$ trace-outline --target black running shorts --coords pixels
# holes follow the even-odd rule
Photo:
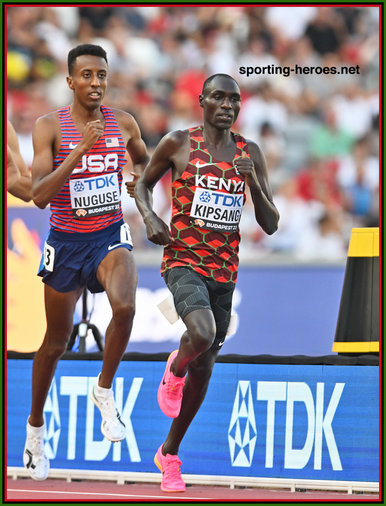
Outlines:
[[[225,339],[231,316],[232,299],[235,283],[223,283],[202,275],[187,267],[174,267],[165,271],[163,276],[167,285],[173,296],[176,309],[179,316],[183,319],[192,311],[200,309],[208,309],[212,311],[216,324],[216,335],[211,349],[219,349],[222,345]]]

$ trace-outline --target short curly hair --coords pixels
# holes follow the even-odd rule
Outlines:
[[[100,46],[92,44],[81,44],[70,50],[68,54],[68,71],[71,76],[75,61],[78,56],[87,55],[97,56],[103,58],[108,64],[106,51]]]
[[[218,73],[208,77],[204,82],[203,85],[202,92],[203,96],[207,90],[207,89],[214,79],[218,77],[227,78],[232,80],[239,86],[236,80],[231,76],[227,74],[222,73]]]

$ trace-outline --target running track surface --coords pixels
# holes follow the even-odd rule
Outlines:
[[[114,482],[90,481],[76,481],[68,482],[64,480],[48,479],[43,482],[38,482],[28,478],[17,479],[7,478],[6,501],[37,502],[66,502],[70,501],[115,502],[214,502],[218,501],[235,502],[281,502],[285,501],[304,502],[322,501],[335,502],[379,502],[379,494],[359,493],[349,494],[345,492],[319,491],[290,492],[290,490],[280,489],[269,490],[261,488],[237,488],[231,489],[224,486],[204,486],[196,485],[188,486],[185,493],[163,493],[158,484],[128,483],[122,485]]]

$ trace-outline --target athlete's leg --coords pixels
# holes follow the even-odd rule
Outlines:
[[[193,307],[202,304],[203,308],[189,312],[183,319],[186,326],[187,330],[183,335],[180,342],[179,352],[171,365],[171,370],[174,375],[181,377],[185,375],[189,363],[212,346],[215,340],[217,344],[224,341],[229,324],[232,304],[232,298],[235,285],[232,283],[218,283],[213,280],[204,282],[196,274],[192,274],[195,278],[191,277],[190,284],[194,290]],[[182,297],[175,290],[177,301]],[[187,297],[189,297],[189,292],[184,288]],[[205,309],[207,305],[211,309]]]
[[[184,377],[187,371],[188,364],[201,354],[207,351],[212,345],[216,332],[216,325],[215,320],[210,303],[210,295],[206,284],[202,276],[189,268],[181,267],[176,267],[165,272],[165,280],[169,289],[173,295],[175,305],[178,313],[186,325],[186,331],[181,337],[178,354],[171,365],[171,372],[178,377]]]
[[[58,361],[65,351],[73,328],[73,317],[76,303],[81,293],[81,289],[74,291],[62,293],[45,284],[44,292],[47,327],[43,343],[35,355],[33,363],[32,380],[32,405],[29,420],[30,425],[38,428],[44,424],[43,412],[44,405]]]
[[[224,284],[211,281],[208,291],[211,307],[211,317],[215,322],[216,334],[211,340],[210,348],[205,352],[199,355],[187,365],[188,372],[184,387],[181,408],[179,415],[174,419],[166,441],[162,449],[164,455],[167,453],[174,454],[178,453],[179,446],[185,434],[201,405],[205,397],[215,362],[222,344],[225,338],[229,324],[231,312],[234,284]],[[184,318],[184,323],[188,326],[190,323],[190,317],[196,320],[205,315],[205,309],[193,311]],[[176,356],[175,363],[178,360],[180,353]]]
[[[135,312],[135,294],[137,283],[137,271],[132,253],[127,248],[119,247],[108,253],[101,262],[97,271],[97,278],[105,290],[112,309],[112,318],[107,328],[105,335],[105,345],[103,365],[99,381],[99,386],[106,388],[111,388],[112,382],[128,343],[132,327],[133,320]]]
[[[184,322],[187,328],[186,332],[181,337],[178,354],[173,362],[171,366],[171,370],[175,376],[184,377],[188,369],[188,365],[200,355],[206,352],[211,347],[215,337],[216,329],[215,320],[211,309],[198,309],[190,313],[184,318]]]
[[[162,452],[165,456],[168,453],[177,456],[180,444],[186,432],[199,409],[205,397],[215,361],[220,349],[210,349],[199,356],[189,364],[183,395],[180,413],[173,421],[166,440],[162,448]]]

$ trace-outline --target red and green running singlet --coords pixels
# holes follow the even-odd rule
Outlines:
[[[239,175],[234,165],[235,160],[242,156],[243,150],[248,155],[245,139],[238,134],[232,133],[236,146],[236,152],[232,163],[216,160],[209,152],[205,144],[202,125],[190,129],[190,155],[188,164],[180,177],[172,183],[172,206],[171,233],[173,240],[165,247],[161,270],[162,274],[165,270],[178,266],[187,266],[199,273],[220,282],[236,282],[239,259],[238,255],[240,238],[239,223],[245,199],[245,186],[244,177]]]

